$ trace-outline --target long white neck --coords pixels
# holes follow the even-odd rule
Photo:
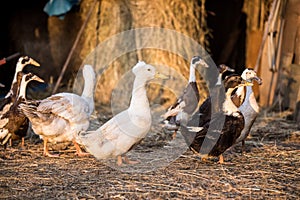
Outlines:
[[[231,98],[231,94],[233,90],[232,88],[231,88],[227,90],[224,103],[223,104],[223,112],[228,115],[232,115],[234,113],[238,111],[238,109],[232,101]]]
[[[189,82],[196,82],[195,70],[195,66],[194,68],[193,64],[190,64],[190,71],[189,78]]]
[[[22,80],[20,85],[18,98],[22,98],[26,99],[26,92],[27,86],[29,82],[29,81]]]
[[[89,114],[91,114],[94,110],[94,93],[95,83],[95,79],[93,78],[85,78],[84,81],[84,87],[81,97],[85,99],[88,103],[89,107]]]
[[[135,112],[143,111],[141,112],[149,111],[150,114],[150,109],[149,102],[147,97],[146,86],[146,82],[144,79],[140,78],[135,78],[133,86],[131,102],[130,103],[129,109]]]
[[[221,72],[218,76],[216,85],[221,85],[222,83],[222,74]]]
[[[259,107],[256,100],[255,96],[253,92],[252,86],[246,86],[246,92],[245,103],[249,103],[253,109],[257,112],[259,112]]]

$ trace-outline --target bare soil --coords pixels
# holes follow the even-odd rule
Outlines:
[[[296,123],[287,119],[288,113],[270,113],[262,112],[254,124],[251,134],[246,143],[246,151],[242,156],[240,144],[225,153],[225,164],[218,164],[214,159],[206,162],[202,161],[190,151],[185,148],[178,143],[174,142],[178,147],[178,153],[169,137],[165,134],[153,131],[135,150],[135,154],[129,155],[133,160],[140,159],[141,163],[134,166],[126,165],[119,167],[115,166],[115,161],[105,161],[97,160],[93,156],[79,157],[74,154],[75,148],[71,145],[62,147],[53,145],[52,151],[60,152],[60,158],[51,158],[42,156],[42,142],[33,138],[25,140],[25,149],[19,149],[19,141],[15,141],[12,147],[0,148],[0,199],[142,199],[300,199],[300,132]]]

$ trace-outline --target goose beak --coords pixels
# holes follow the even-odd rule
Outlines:
[[[257,76],[253,77],[253,79],[254,80],[260,85],[262,84],[262,79]]]
[[[226,69],[226,71],[233,72],[235,72],[235,70],[227,66]]]
[[[169,77],[165,75],[158,72],[156,72],[154,78],[165,79],[169,79]]]
[[[41,65],[36,61],[34,59],[30,58],[30,64],[38,67]]]
[[[209,66],[202,58],[199,63],[206,68],[209,68]]]
[[[0,83],[0,87],[4,87],[6,86]]]
[[[46,82],[44,80],[39,77],[35,75],[33,80],[43,83]]]

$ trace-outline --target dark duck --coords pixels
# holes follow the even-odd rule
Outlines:
[[[210,120],[199,126],[199,115],[193,118],[188,122],[187,126],[181,125],[181,132],[184,138],[190,149],[198,155],[204,160],[211,157],[219,157],[219,163],[224,163],[223,153],[234,144],[235,144],[236,140],[240,135],[244,127],[244,118],[242,114],[234,104],[231,99],[231,94],[237,87],[241,87],[246,85],[250,85],[250,83],[244,82],[240,76],[236,75],[232,75],[228,76],[224,79],[225,94],[225,98],[222,104],[222,109],[218,112],[213,113]]]
[[[164,128],[168,130],[173,130],[174,132],[173,136],[171,137],[175,138],[176,136],[176,132],[177,132],[179,128],[181,123],[186,123],[191,115],[192,115],[198,106],[199,100],[200,98],[199,91],[196,80],[196,76],[195,71],[198,64],[202,67],[208,68],[209,67],[207,63],[199,56],[195,56],[191,59],[190,63],[189,74],[189,81],[182,94],[176,101],[167,111],[163,116],[164,122]]]
[[[11,105],[10,107],[5,107],[9,109],[7,110],[4,109],[1,113],[0,118],[0,141],[2,145],[6,145],[7,141],[11,140],[10,141],[18,139],[22,139],[21,147],[23,148],[24,146],[24,138],[26,135],[27,131],[29,127],[29,121],[27,117],[23,114],[19,107],[20,103],[22,103],[26,102],[26,89],[29,82],[34,80],[40,82],[44,82],[42,79],[35,75],[31,73],[23,74],[19,88],[19,93],[16,99]]]
[[[11,87],[9,91],[3,99],[1,100],[0,105],[0,113],[4,108],[6,106],[10,106],[16,99],[18,95],[22,77],[23,73],[23,69],[28,65],[32,65],[38,67],[41,65],[38,62],[31,58],[27,56],[21,56],[18,60],[15,71],[14,77],[12,82]]]
[[[221,100],[224,99],[224,95],[222,95],[224,93],[223,80],[223,76],[225,72],[234,72],[235,70],[226,65],[222,64],[217,66],[218,72],[217,82],[215,83],[215,87],[211,90],[211,94],[206,98],[200,106],[198,111],[192,116],[198,118],[200,117],[199,126],[201,126],[206,123],[209,122],[211,115],[212,112],[218,112],[222,106],[223,101]],[[214,101],[212,105],[212,97]],[[196,115],[198,114],[199,116]],[[223,93],[222,92],[223,89]]]

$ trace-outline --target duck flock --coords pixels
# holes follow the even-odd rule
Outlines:
[[[44,99],[32,100],[26,99],[26,87],[30,81],[45,82],[32,72],[24,73],[23,69],[28,65],[39,67],[39,63],[28,56],[21,56],[18,60],[10,91],[0,101],[0,144],[5,148],[12,145],[12,140],[21,140],[21,148],[24,148],[24,139],[32,131],[44,141],[43,155],[50,157],[59,157],[59,155],[50,153],[48,149],[48,143],[72,142],[76,149],[76,155],[81,156],[91,155],[98,159],[104,159],[115,158],[118,166],[125,164],[134,164],[140,162],[131,160],[125,155],[145,138],[151,127],[152,118],[146,87],[149,81],[156,78],[163,79],[169,79],[165,75],[158,72],[155,67],[142,61],[137,62],[132,71],[135,76],[130,103],[127,109],[119,113],[95,130],[88,130],[90,125],[90,117],[94,110],[94,93],[96,82],[96,75],[92,65],[84,65],[82,71],[84,82],[84,87],[81,95],[65,92],[54,94]],[[196,68],[199,67],[205,70],[215,66],[208,65],[206,61],[199,56],[193,56],[190,62],[190,73],[188,83],[182,94],[166,112],[162,115],[163,129],[173,132],[172,138],[175,139],[177,132],[181,133],[189,149],[203,160],[211,158],[218,158],[220,163],[224,162],[223,153],[242,142],[242,153],[245,147],[245,141],[250,133],[253,124],[259,112],[259,107],[252,89],[254,80],[259,84],[263,84],[261,80],[253,69],[246,68],[241,75],[235,74],[234,69],[222,64],[217,67],[217,77],[209,96],[199,105],[201,95],[197,86],[196,75]],[[231,73],[225,76],[225,72]]]

